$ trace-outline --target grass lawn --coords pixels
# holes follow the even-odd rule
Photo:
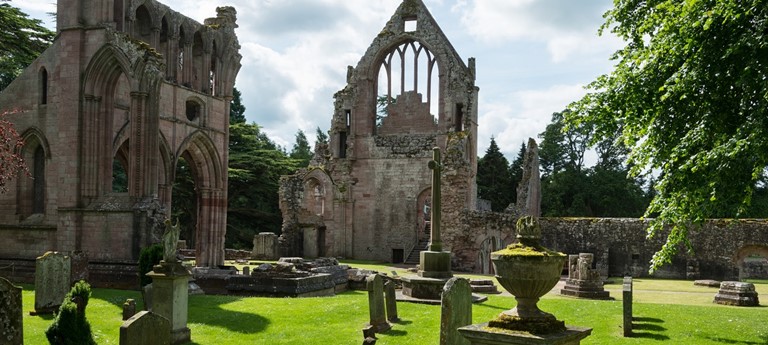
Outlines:
[[[635,279],[634,306],[636,337],[622,338],[622,319],[621,284],[610,284],[605,286],[617,300],[607,301],[582,300],[551,294],[545,296],[539,304],[542,309],[553,313],[569,325],[593,327],[592,335],[584,340],[581,344],[655,344],[661,342],[672,344],[768,344],[768,307],[732,307],[713,304],[712,300],[718,289],[694,286],[692,281],[645,279]],[[333,297],[315,298],[264,298],[224,296],[189,296],[189,327],[192,333],[193,344],[360,344],[363,338],[361,330],[368,320],[367,293],[358,291],[349,291]],[[398,303],[398,313],[402,320],[385,334],[379,334],[378,344],[439,344],[440,307],[420,304]],[[141,299],[138,292],[95,288],[86,312],[98,344],[119,344],[122,304],[127,298]],[[490,295],[488,301],[474,306],[473,319],[475,323],[485,322],[504,310],[512,308],[515,304],[513,297]],[[52,316],[30,316],[25,312],[24,321],[25,344],[48,344],[43,333],[52,320]],[[23,299],[25,310],[33,310],[34,292],[31,286],[24,286]],[[393,268],[361,262],[351,264],[355,267],[370,268],[389,273]],[[768,283],[756,283],[760,296],[768,296]]]

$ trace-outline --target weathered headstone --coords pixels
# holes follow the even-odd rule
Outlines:
[[[610,299],[609,291],[604,290],[603,281],[598,271],[592,268],[592,263],[594,259],[594,254],[588,253],[580,253],[578,256],[574,255],[569,255],[568,260],[569,278],[566,280],[564,288],[559,291],[563,295],[582,298],[599,299]]]
[[[87,282],[89,279],[88,256],[85,252],[81,251],[73,251],[69,253],[71,266],[70,283],[71,284],[82,280]]]
[[[373,274],[366,278],[366,284],[368,292],[369,308],[370,321],[369,323],[377,333],[380,333],[388,330],[392,327],[387,321],[385,315],[385,309],[383,289],[383,281],[381,276],[377,274]]]
[[[277,256],[277,251],[278,237],[275,233],[269,232],[261,232],[261,233],[254,235],[253,244],[252,257],[253,259],[268,260],[274,260]]]
[[[375,330],[373,326],[369,325],[367,325],[367,326],[363,328],[363,345],[370,344],[375,344],[377,339],[375,336]]]
[[[623,331],[624,337],[630,337],[632,334],[633,306],[633,278],[629,276],[624,278],[623,283]]]
[[[242,274],[245,276],[249,276],[250,274],[250,267],[248,266],[244,266],[242,270]]]
[[[127,320],[136,314],[136,304],[134,299],[128,299],[124,302],[123,307],[122,319],[123,321]]]
[[[387,280],[384,284],[385,298],[386,310],[387,320],[390,322],[396,322],[400,320],[398,316],[396,300],[395,282],[391,280]]]
[[[141,311],[124,322],[120,328],[120,345],[167,345],[171,343],[171,324],[169,320],[157,314],[146,311]]]
[[[38,314],[53,313],[61,304],[64,298],[70,289],[71,269],[71,264],[70,257],[62,253],[49,251],[36,259],[35,278],[35,300],[34,311],[30,314]]]
[[[23,322],[22,299],[22,288],[16,286],[4,278],[0,277],[0,345],[19,345],[23,344]]]
[[[758,292],[756,292],[754,284],[734,281],[725,281],[721,283],[720,288],[714,299],[714,303],[726,305],[741,306],[759,306]]]
[[[459,327],[467,326],[472,323],[472,288],[467,279],[455,277],[449,280],[444,287],[442,295],[441,312],[440,337],[440,345],[468,345],[471,343],[457,331]]]
[[[153,286],[150,282],[150,284],[148,284],[142,288],[143,306],[145,311],[152,311],[152,304],[153,290]]]

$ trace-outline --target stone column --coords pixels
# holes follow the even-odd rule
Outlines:
[[[152,288],[152,311],[157,314],[168,319],[171,324],[171,344],[181,344],[191,342],[191,330],[187,327],[188,311],[188,283],[191,276],[187,270],[179,262],[167,263],[163,260],[160,264],[153,267],[153,271],[146,274],[153,279]]]

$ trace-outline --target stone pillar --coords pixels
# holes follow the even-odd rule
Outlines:
[[[632,334],[632,328],[633,310],[632,306],[633,302],[633,280],[631,276],[623,278],[623,333],[624,337],[630,337]]]
[[[190,330],[187,326],[188,310],[188,283],[191,276],[187,270],[179,263],[167,263],[162,260],[159,265],[154,266],[152,272],[147,273],[147,276],[151,277],[153,281],[152,286],[152,311],[157,314],[169,320],[171,325],[171,344],[181,344],[190,342],[191,338],[191,334]]]
[[[385,315],[385,310],[382,278],[377,274],[371,274],[366,279],[366,285],[368,292],[370,323],[369,323],[378,334],[388,330],[392,327],[387,321]]]

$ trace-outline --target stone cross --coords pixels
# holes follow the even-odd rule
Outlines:
[[[472,289],[468,280],[464,278],[453,277],[445,284],[441,298],[440,345],[468,345],[471,343],[461,335],[458,330],[459,327],[467,326],[472,323]]]
[[[432,170],[431,203],[431,215],[430,213],[431,225],[430,242],[428,247],[429,251],[437,252],[442,251],[441,239],[440,236],[441,214],[441,176],[442,168],[440,150],[437,146],[433,150],[433,159],[428,163],[428,167]]]

